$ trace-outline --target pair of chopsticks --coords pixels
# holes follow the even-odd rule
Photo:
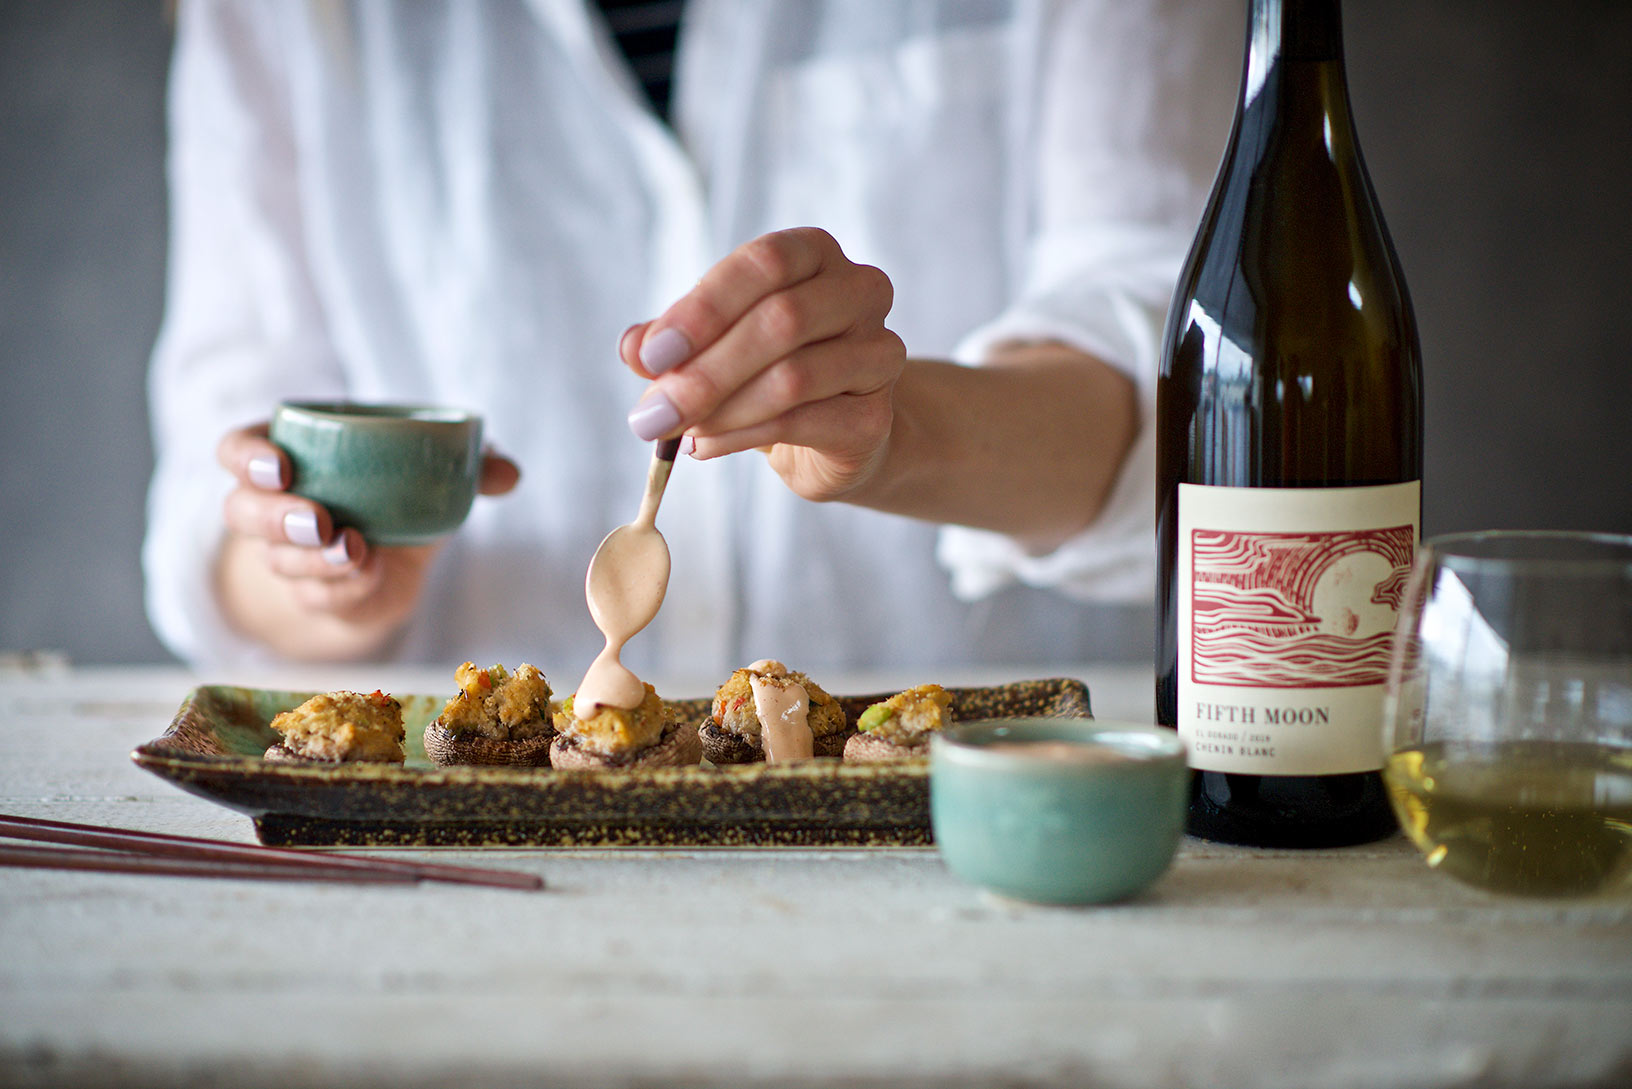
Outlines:
[[[527,890],[542,890],[545,882],[535,874],[341,854],[314,854],[297,850],[70,823],[0,814],[0,837],[67,845],[54,847],[0,846],[0,866],[202,877],[359,883],[412,883],[432,881]]]

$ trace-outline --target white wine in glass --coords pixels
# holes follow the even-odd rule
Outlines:
[[[1390,751],[1384,777],[1400,823],[1434,869],[1490,891],[1531,896],[1579,896],[1632,891],[1632,539],[1604,535],[1553,533],[1484,533],[1435,538],[1422,546],[1406,596],[1384,705]]]

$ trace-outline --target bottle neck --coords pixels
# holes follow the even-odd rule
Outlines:
[[[1326,93],[1346,98],[1340,0],[1251,0],[1249,11],[1247,58],[1241,105],[1245,108],[1271,83],[1286,79],[1287,62],[1308,62],[1292,66],[1302,71],[1318,73]]]

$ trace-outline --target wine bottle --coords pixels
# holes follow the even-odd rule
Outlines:
[[[1379,839],[1397,828],[1382,783],[1381,701],[1393,628],[1420,528],[1422,425],[1419,344],[1405,284],[1358,147],[1344,72],[1339,0],[1250,0],[1247,48],[1239,103],[1221,166],[1168,314],[1157,394],[1158,496],[1157,715],[1185,739],[1193,772],[1188,831],[1208,839],[1267,846],[1333,846]]]

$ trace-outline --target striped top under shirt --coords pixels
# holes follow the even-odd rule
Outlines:
[[[677,32],[685,0],[596,0],[606,20],[615,41],[624,55],[658,115],[668,121]]]

